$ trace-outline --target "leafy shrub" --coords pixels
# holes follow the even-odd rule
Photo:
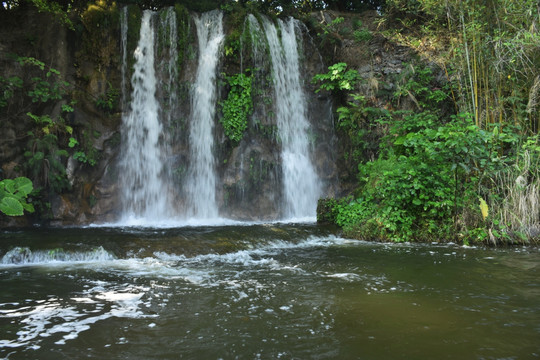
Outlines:
[[[369,42],[373,37],[372,33],[368,30],[367,29],[364,29],[360,30],[355,30],[353,33],[354,39],[358,42],[362,43],[363,42]]]
[[[313,84],[320,83],[319,89],[315,90],[318,92],[322,90],[333,91],[349,91],[353,90],[360,77],[356,70],[347,70],[347,64],[342,62],[341,63],[337,63],[328,67],[329,71],[325,74],[318,74],[313,77],[312,82]]]
[[[108,88],[105,94],[99,96],[96,100],[96,106],[101,109],[110,113],[114,111],[118,107],[119,91],[118,89],[114,88],[110,82],[106,82],[108,83]]]
[[[230,89],[227,99],[221,103],[222,106],[223,116],[220,120],[224,128],[225,134],[229,139],[235,142],[239,142],[243,137],[244,132],[247,128],[248,118],[253,108],[252,99],[252,76],[249,76],[243,73],[240,73],[235,75],[226,77],[229,85]]]
[[[478,199],[477,191],[480,179],[484,173],[501,167],[504,163],[497,156],[493,157],[492,148],[496,140],[492,133],[478,129],[468,114],[453,117],[451,121],[442,125],[436,123],[434,115],[428,112],[417,114],[411,114],[401,122],[396,122],[386,139],[385,152],[375,161],[359,165],[359,180],[361,185],[358,191],[359,197],[352,201],[340,204],[336,221],[338,225],[349,227],[364,223],[371,223],[372,235],[397,241],[407,241],[447,235],[455,224],[454,220],[463,212],[468,198]],[[417,124],[413,129],[410,124]]]
[[[439,109],[448,98],[442,88],[433,83],[432,70],[426,67],[410,67],[402,79],[402,85],[394,94],[394,99],[398,101],[402,96],[413,97],[417,105],[416,111],[373,112],[362,95],[350,95],[353,100],[338,109],[337,129],[345,130],[351,143],[359,147],[359,128],[361,120],[369,118],[386,126],[388,134],[381,140],[379,156],[376,160],[358,164],[358,186],[355,196],[336,201],[330,212],[335,223],[342,227],[350,236],[400,241],[467,238],[475,240],[482,239],[504,238],[506,231],[493,217],[487,217],[488,202],[492,205],[497,202],[490,190],[494,182],[490,177],[508,167],[515,159],[515,149],[519,139],[517,127],[493,125],[491,129],[483,129],[475,124],[473,115],[466,113],[454,115],[446,114]],[[323,74],[322,78],[333,81],[329,74]],[[339,82],[334,82],[332,90],[339,89]]]

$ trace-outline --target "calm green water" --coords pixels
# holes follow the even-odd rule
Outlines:
[[[465,248],[454,245],[379,244],[348,240],[333,236],[330,230],[312,225],[253,225],[159,229],[118,228],[39,229],[0,233],[0,358],[15,359],[338,359],[532,359],[540,357],[540,253],[539,248],[517,248],[499,249]]]

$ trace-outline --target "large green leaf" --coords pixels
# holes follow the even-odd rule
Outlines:
[[[30,203],[23,202],[21,203],[25,211],[30,212],[28,213],[33,213],[35,210],[34,205]]]
[[[32,192],[33,189],[33,185],[31,180],[25,177],[19,177],[14,179],[16,191],[17,189],[21,197],[25,197]]]
[[[15,181],[11,179],[4,179],[2,182],[4,183],[5,189],[7,193],[11,193],[11,194],[15,193],[16,190]]]
[[[22,204],[18,200],[13,197],[9,196],[6,196],[0,200],[0,211],[9,216],[19,216],[23,215],[23,208]]]

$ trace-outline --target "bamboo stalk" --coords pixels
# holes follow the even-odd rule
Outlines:
[[[478,96],[478,70],[477,66],[476,47],[476,39],[473,32],[472,44],[473,46],[473,83],[474,87],[473,92],[474,95],[473,100],[476,110],[475,111],[475,116],[477,120],[477,126],[481,126],[479,115]]]
[[[470,60],[468,44],[467,40],[465,24],[463,10],[462,10],[460,14],[461,21],[462,25],[466,57],[467,67],[469,75],[470,88],[471,92],[472,104],[473,110],[473,114],[475,114],[475,119],[477,127],[478,125],[478,119],[476,115],[476,106],[474,100],[474,94],[473,83],[471,67]]]

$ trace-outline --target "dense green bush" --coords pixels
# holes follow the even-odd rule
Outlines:
[[[467,243],[475,241],[524,241],[527,230],[525,219],[531,230],[539,222],[522,214],[514,216],[524,205],[535,217],[538,199],[538,163],[534,161],[538,142],[537,136],[525,140],[519,126],[494,124],[481,127],[476,123],[474,115],[466,112],[453,114],[449,96],[450,84],[435,84],[432,68],[408,65],[391,100],[397,105],[405,99],[411,101],[411,110],[387,111],[373,111],[363,96],[346,91],[348,102],[337,109],[338,119],[335,127],[346,135],[349,143],[359,147],[362,141],[362,123],[368,121],[378,123],[386,129],[386,134],[380,141],[378,157],[371,161],[359,161],[357,189],[350,197],[332,201],[325,200],[325,214],[319,214],[320,218],[332,221],[344,228],[347,235],[359,238],[398,241],[412,241],[455,240]],[[336,92],[350,89],[339,84],[347,65],[336,64],[329,73],[316,76],[315,80],[324,82],[321,88]],[[517,188],[514,184],[517,176],[523,176],[526,189]],[[505,217],[515,219],[516,225],[510,227]],[[504,203],[515,204],[512,209],[506,209]],[[527,146],[519,146],[524,141]]]
[[[234,142],[238,142],[242,139],[248,123],[248,116],[250,115],[253,108],[252,99],[252,77],[247,75],[244,73],[240,73],[235,75],[226,77],[228,83],[230,87],[227,99],[222,102],[222,106],[223,116],[220,121],[224,128],[225,134],[228,138]]]
[[[458,220],[472,207],[479,217],[478,199],[483,197],[479,191],[482,180],[489,174],[499,171],[507,161],[496,152],[501,140],[496,131],[490,132],[477,128],[469,114],[454,116],[446,124],[439,124],[437,116],[429,111],[408,115],[401,121],[394,123],[382,144],[384,150],[378,159],[359,166],[359,187],[357,191],[358,198],[348,202],[339,203],[336,219],[337,224],[359,232],[358,225],[369,225],[363,232],[364,236],[377,237],[398,241],[423,240],[454,237],[458,229]],[[508,135],[508,141],[512,141],[512,136]]]

